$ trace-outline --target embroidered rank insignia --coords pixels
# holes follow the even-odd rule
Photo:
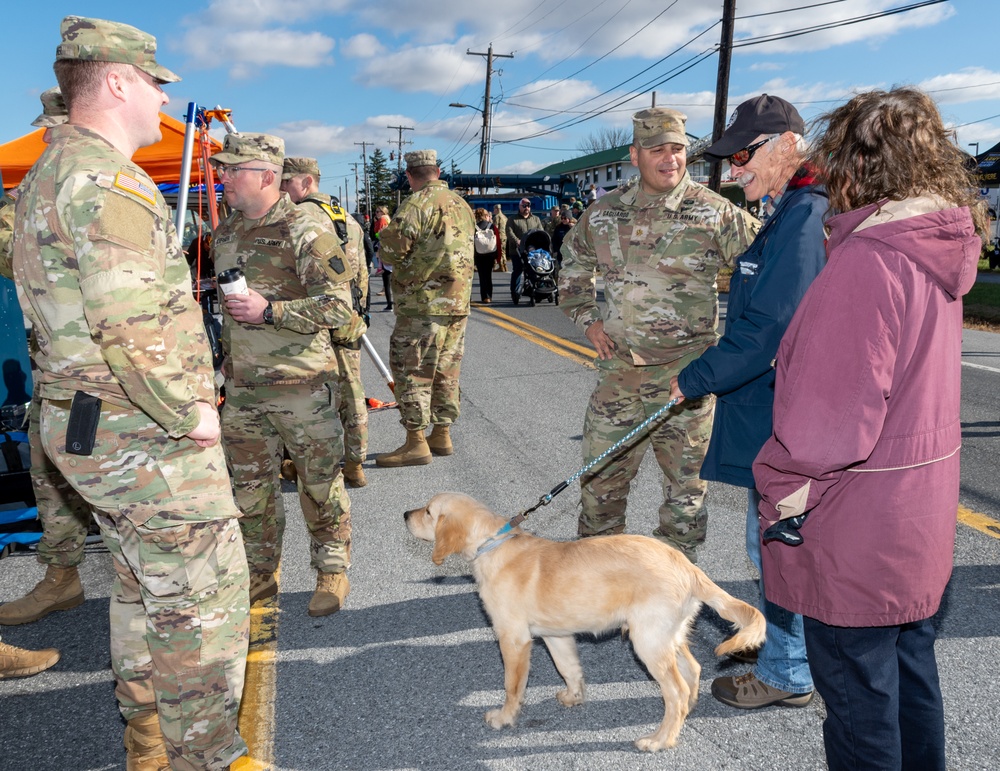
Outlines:
[[[119,171],[115,177],[114,186],[146,201],[152,205],[156,205],[156,195],[155,190],[135,177],[130,175],[123,171]]]

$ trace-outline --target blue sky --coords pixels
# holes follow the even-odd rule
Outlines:
[[[184,78],[165,88],[172,99],[165,111],[182,118],[189,101],[231,108],[237,129],[282,135],[290,155],[312,155],[320,158],[324,190],[336,194],[346,185],[353,201],[354,163],[360,159],[362,141],[390,153],[398,134],[387,126],[413,126],[403,133],[409,149],[434,147],[447,167],[453,159],[465,171],[478,171],[478,145],[486,61],[466,51],[514,54],[494,62],[491,171],[527,172],[580,154],[579,145],[589,135],[609,127],[631,129],[630,113],[649,105],[654,89],[658,105],[678,107],[688,115],[688,132],[701,136],[711,132],[718,57],[710,52],[719,41],[722,0],[383,0],[375,4],[336,0],[184,0],[157,6],[112,0],[4,3],[5,78],[0,83],[0,144],[22,135],[39,111],[38,93],[55,84],[51,68],[62,16],[69,14],[107,18],[132,24],[158,37],[161,62]],[[995,0],[951,0],[912,11],[735,49],[727,113],[743,99],[764,92],[780,95],[798,106],[807,121],[868,88],[914,83],[932,92],[963,148],[978,141],[981,151],[1000,141],[1000,59],[994,34],[998,9]],[[851,19],[913,4],[916,0],[738,0],[736,42]],[[451,102],[475,105],[476,109],[449,108]]]

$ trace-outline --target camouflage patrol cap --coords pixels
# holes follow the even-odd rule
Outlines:
[[[67,108],[58,85],[45,91],[39,96],[43,106],[43,112],[32,122],[31,126],[42,128],[49,128],[68,122]]]
[[[180,77],[157,63],[155,57],[157,45],[155,37],[124,23],[74,16],[66,16],[61,23],[62,42],[57,48],[56,60],[86,60],[132,64],[161,83],[181,81]]]
[[[282,180],[288,180],[300,174],[308,174],[313,175],[316,179],[320,179],[320,172],[317,159],[306,157],[285,157],[283,163],[283,167],[281,177]]]
[[[633,115],[633,142],[636,146],[646,149],[656,147],[664,144],[671,143],[687,146],[688,140],[685,129],[686,115],[676,110],[658,107],[641,110]]]
[[[406,162],[406,168],[408,171],[415,168],[425,166],[437,166],[437,160],[436,151],[432,149],[426,150],[418,150],[406,153],[404,157]]]
[[[225,136],[222,152],[212,155],[209,161],[215,164],[224,164],[233,165],[250,161],[263,161],[282,166],[284,157],[284,141],[276,136],[259,133],[248,133],[242,134],[232,133]]]

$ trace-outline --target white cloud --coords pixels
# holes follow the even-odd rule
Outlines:
[[[547,164],[541,164],[537,161],[524,160],[497,168],[491,168],[490,172],[496,174],[532,174],[541,167]]]
[[[364,59],[370,58],[378,55],[384,52],[385,48],[379,40],[373,35],[366,33],[360,33],[343,42],[341,46],[341,50],[345,56]]]
[[[445,94],[461,88],[484,76],[484,67],[480,62],[452,45],[444,44],[403,49],[371,60],[362,66],[355,76],[355,81],[362,85],[386,87],[406,92],[424,91],[439,94]]]
[[[331,53],[334,47],[334,40],[318,32],[298,32],[286,29],[256,30],[250,29],[232,30],[221,36],[214,29],[204,27],[190,30],[185,36],[183,48],[192,56],[192,64],[197,67],[212,68],[223,62],[228,63],[230,75],[238,80],[251,77],[263,67],[274,65],[307,68],[330,65],[332,61]]]
[[[350,7],[348,0],[212,0],[204,11],[188,17],[187,21],[200,25],[210,26],[223,31],[238,27],[261,28],[273,22],[290,23],[340,12]]]
[[[297,121],[279,125],[268,132],[284,138],[286,154],[292,156],[304,156],[317,157],[334,153],[361,151],[354,146],[354,141],[361,141],[368,138],[366,129],[323,124],[319,121]]]
[[[939,104],[960,103],[976,101],[1000,99],[1000,73],[981,67],[969,67],[954,73],[944,74],[927,79],[919,83],[917,87],[929,92]]]

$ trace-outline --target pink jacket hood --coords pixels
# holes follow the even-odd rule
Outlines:
[[[968,259],[969,249],[979,254],[982,240],[975,234],[968,207],[955,207],[932,195],[901,201],[884,201],[829,218],[826,223],[829,234],[827,252],[831,252],[853,233],[882,242],[906,255],[947,292],[953,298],[961,297],[969,291],[975,282],[977,260]]]

